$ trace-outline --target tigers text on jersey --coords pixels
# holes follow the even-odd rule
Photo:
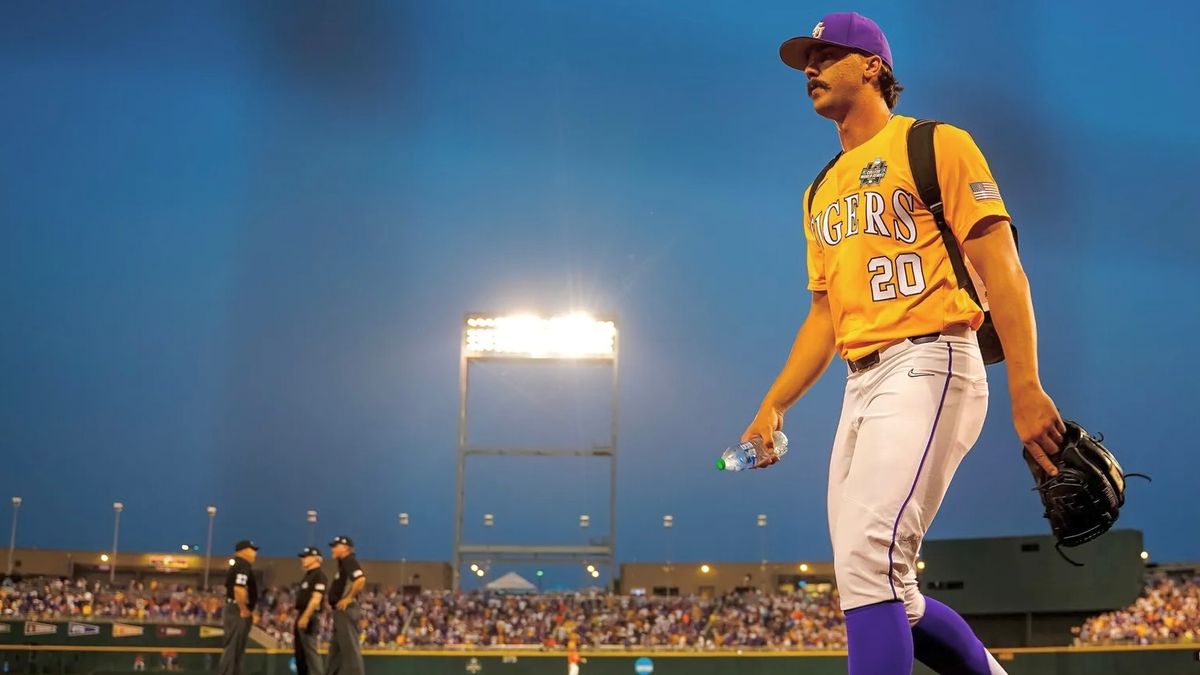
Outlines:
[[[904,338],[941,331],[955,323],[978,328],[983,318],[982,311],[958,285],[934,216],[920,200],[908,161],[907,134],[915,118],[894,115],[882,130],[865,143],[843,154],[813,189],[812,213],[805,213],[809,290],[827,292],[838,350],[844,359],[855,360]],[[977,223],[988,217],[1010,218],[985,159],[967,132],[941,123],[934,132],[937,173],[943,196],[945,216],[960,245]]]

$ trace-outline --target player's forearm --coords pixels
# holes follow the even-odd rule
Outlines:
[[[781,411],[788,409],[817,381],[829,365],[833,357],[835,344],[832,322],[826,293],[813,293],[813,306],[797,334],[785,365],[759,406],[763,408],[773,407]]]
[[[1021,265],[1007,220],[1001,220],[989,225],[977,239],[969,239],[965,247],[968,256],[974,263],[988,291],[989,308],[1004,350],[1009,376],[1010,391],[1014,396],[1031,387],[1040,388],[1037,354],[1036,323],[1028,280]]]
[[[1016,265],[1014,269],[1005,269],[1002,274],[994,275],[992,280],[984,280],[989,290],[990,308],[994,323],[1002,343],[1008,370],[1010,391],[1015,395],[1028,387],[1040,387],[1037,353],[1036,323],[1028,280],[1020,266]]]

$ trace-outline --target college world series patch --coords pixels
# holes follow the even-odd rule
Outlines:
[[[969,186],[976,201],[989,200],[1001,200],[1001,196],[995,183],[991,182],[970,182]]]
[[[876,158],[865,166],[860,174],[860,186],[879,185],[886,174],[887,168],[887,163],[880,158]]]

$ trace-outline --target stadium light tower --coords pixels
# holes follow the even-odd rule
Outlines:
[[[606,561],[611,575],[614,569],[616,532],[616,448],[618,432],[618,332],[616,322],[610,319],[597,319],[581,312],[568,315],[546,318],[529,315],[500,316],[469,314],[464,317],[460,348],[459,415],[455,525],[453,561],[453,589],[461,589],[461,569],[465,558],[517,562],[576,564],[587,559]],[[468,544],[463,543],[466,460],[474,456],[521,457],[601,457],[609,459],[609,530],[607,538],[597,544],[571,545],[534,545]],[[534,364],[589,363],[610,367],[612,374],[610,439],[603,447],[540,449],[527,447],[501,448],[474,446],[468,442],[468,400],[471,366],[482,361]]]
[[[113,502],[114,518],[114,523],[113,540],[110,559],[110,584],[115,583],[115,572],[117,564],[117,559],[120,516],[123,510],[123,502]]]
[[[404,533],[408,526],[410,521],[409,513],[401,511],[398,515],[398,520],[401,531],[400,544],[400,576],[401,582],[400,587],[401,597],[404,598],[405,588],[407,581],[405,574],[405,566],[406,562],[405,551],[405,537]]]
[[[313,546],[315,538],[315,529],[318,517],[318,512],[315,510],[308,510],[306,513],[306,521],[309,525],[308,542],[308,546]]]
[[[671,534],[674,528],[674,519],[672,514],[665,514],[662,518],[662,526],[664,529],[664,538],[667,553],[666,560],[663,570],[666,578],[665,588],[669,589],[673,567],[671,561],[672,557]],[[668,589],[668,595],[670,594]]]
[[[18,521],[19,509],[22,503],[22,498],[18,496],[13,496],[11,501],[13,508],[13,514],[12,523],[10,531],[10,544],[7,565],[7,570],[6,574],[11,577],[14,564],[14,560],[16,536]]]
[[[217,509],[215,506],[208,506],[206,510],[208,517],[208,529],[206,547],[205,552],[204,589],[209,591],[209,580],[211,561],[212,542],[214,522]]]
[[[756,523],[760,533],[761,556],[760,571],[764,584],[764,593],[767,589],[765,587],[767,583],[766,575],[767,559],[767,528],[768,520],[767,515],[759,513],[756,518]]]

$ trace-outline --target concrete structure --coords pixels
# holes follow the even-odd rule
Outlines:
[[[112,571],[108,551],[16,548],[14,558],[14,572],[23,576],[50,576],[107,581]],[[117,555],[115,574],[117,584],[133,580],[178,583],[199,587],[203,582],[205,555],[197,553],[166,553],[122,552]],[[381,561],[363,560],[362,564],[367,574],[370,586],[397,588],[403,583],[410,591],[450,589],[452,582],[450,564],[445,561]],[[264,586],[292,585],[304,576],[298,560],[295,556],[277,557],[260,556],[254,568],[259,571]],[[231,554],[212,555],[210,582],[214,587],[222,584]],[[331,578],[334,572],[334,561],[328,556],[323,564],[326,572]]]
[[[757,589],[768,592],[790,592],[799,587],[802,581],[807,586],[817,587],[834,584],[833,563],[828,561],[744,562],[691,561],[666,563],[662,562],[628,563],[621,565],[619,592],[623,594],[642,593],[649,595],[688,595],[711,596],[739,590]]]

